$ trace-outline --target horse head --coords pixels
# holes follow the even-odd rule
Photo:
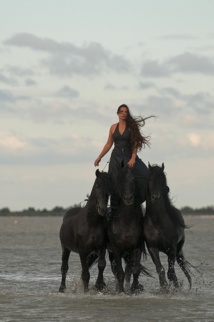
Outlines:
[[[110,178],[109,174],[105,172],[101,172],[98,170],[96,170],[95,175],[96,173],[96,178],[94,186],[95,199],[96,205],[96,209],[98,213],[98,214],[102,216],[106,214],[107,210],[108,199],[110,194],[111,187],[110,182]]]
[[[165,172],[164,174],[164,169],[165,167],[163,162],[161,166],[156,165],[152,165],[152,167],[149,162],[148,164],[149,172],[148,179],[147,192],[149,195],[153,204],[160,202],[165,194],[169,192],[169,187],[167,186],[166,177]]]
[[[128,166],[125,166],[121,168],[121,172],[120,173],[118,182],[119,188],[119,195],[122,199],[125,205],[130,205],[134,203],[135,193],[135,181],[134,176],[131,170]]]

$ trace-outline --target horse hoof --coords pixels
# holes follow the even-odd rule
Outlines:
[[[106,285],[107,284],[103,281],[102,283],[96,283],[95,286],[97,290],[101,292],[102,291],[105,289]]]
[[[60,293],[64,293],[64,292],[66,288],[65,286],[60,286],[59,291]]]
[[[161,287],[160,292],[164,294],[168,294],[170,292],[168,284],[167,286]]]
[[[131,289],[132,294],[136,294],[140,293],[144,291],[144,289],[143,285],[139,284],[136,286],[132,286]]]
[[[117,290],[117,294],[125,293],[124,288],[119,289]]]

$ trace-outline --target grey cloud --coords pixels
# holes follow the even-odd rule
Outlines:
[[[47,104],[40,100],[31,100],[27,97],[17,97],[13,96],[10,92],[4,91],[2,94],[0,90],[0,115],[6,115],[10,117],[15,117],[22,120],[30,120],[37,123],[46,123],[48,122],[61,124],[66,123],[71,123],[77,120],[81,119],[82,121],[87,120],[87,122],[96,120],[100,123],[105,123],[108,117],[110,121],[110,115],[103,115],[101,111],[100,113],[92,102],[83,106],[74,105],[73,103],[69,102],[69,105],[65,103],[58,102],[56,109],[54,104]],[[16,104],[13,103],[16,102]]]
[[[79,96],[79,92],[72,88],[68,86],[65,86],[61,88],[56,94],[57,96],[67,98],[75,98]]]
[[[139,88],[145,90],[143,89],[147,89],[150,88],[155,87],[154,83],[150,82],[142,82],[142,80],[139,84]]]
[[[162,39],[167,40],[193,40],[198,39],[198,37],[188,34],[166,34],[168,35],[164,35],[160,38]]]
[[[175,106],[174,100],[169,97],[165,96],[158,96],[152,95],[148,97],[145,103],[145,106],[148,106],[150,115],[154,115],[158,116],[163,115],[164,117],[164,119],[169,117],[173,115],[178,112],[179,109]]]
[[[0,74],[0,82],[9,85],[13,86],[17,86],[20,84],[19,79],[23,80],[23,77],[31,76],[35,75],[33,71],[29,69],[23,68],[16,66],[6,66],[2,71]],[[25,84],[28,86],[35,85],[35,81],[30,78],[28,78],[25,80]]]
[[[199,92],[194,94],[186,96],[186,104],[187,106],[191,106],[191,108],[197,112],[200,116],[205,117],[209,116],[214,118],[214,97],[212,96],[208,93],[203,92]]]
[[[182,100],[186,99],[184,95],[176,89],[171,87],[168,87],[164,88],[160,91],[163,93],[171,96],[177,99],[182,99]]]
[[[187,52],[180,55],[178,55],[168,61],[168,63],[172,68],[173,72],[194,73],[210,74],[213,75],[214,73],[214,65],[213,61],[209,58],[205,56],[193,54]]]
[[[10,103],[16,101],[16,97],[8,90],[0,90],[0,102],[4,102],[8,103],[6,102]]]
[[[106,90],[117,90],[116,86],[111,84],[107,84],[104,88]]]
[[[13,165],[48,165],[73,163],[86,162],[93,160],[94,156],[97,152],[97,150],[94,146],[90,138],[82,137],[77,138],[69,137],[64,137],[59,139],[55,139],[46,137],[31,138],[27,137],[22,137],[22,139],[25,143],[24,147],[16,150],[12,150],[5,148],[0,148],[0,164]]]
[[[161,92],[174,98],[183,101],[183,106],[184,106],[189,109],[191,109],[202,115],[207,114],[212,114],[214,110],[214,98],[210,93],[206,92],[199,92],[192,94],[184,94],[180,92],[176,89],[171,87],[167,87],[162,89]]]
[[[36,81],[30,78],[28,78],[25,80],[25,84],[28,86],[34,86],[38,83]]]
[[[49,56],[41,62],[54,74],[69,75],[77,74],[88,75],[95,75],[100,73],[106,69],[112,70],[116,72],[122,73],[130,71],[130,62],[120,55],[116,55],[107,50],[97,43],[90,43],[81,47],[78,47],[69,42],[60,43],[48,38],[40,38],[31,34],[23,33],[15,35],[4,42],[7,45],[21,47],[27,47],[33,50],[42,51],[48,53]]]
[[[146,60],[142,65],[141,72],[139,73],[145,77],[164,77],[169,75],[170,74],[170,70],[169,70],[167,65],[163,64],[160,64],[158,61],[154,60]]]
[[[17,85],[17,81],[14,79],[10,77],[5,76],[3,73],[0,73],[0,83],[2,83],[10,85],[14,86],[12,85]]]
[[[22,68],[18,66],[8,66],[6,69],[6,70],[10,75],[19,77],[28,76],[33,76],[34,74],[34,72],[30,69],[26,68]]]
[[[176,73],[183,73],[188,74],[198,73],[208,75],[214,75],[214,64],[212,59],[206,56],[194,54],[186,52],[186,53],[181,54],[171,58],[163,62],[162,63],[156,60],[148,60],[143,62],[140,74],[145,77],[163,77],[170,76]]]
[[[60,44],[48,38],[40,38],[31,34],[25,33],[18,33],[16,34],[10,38],[4,41],[4,44],[19,47],[27,47],[33,50],[51,52],[72,50],[74,47],[73,45],[65,43],[64,44],[63,46],[60,46]]]
[[[106,90],[113,90],[111,91],[118,90],[126,90],[129,88],[125,86],[119,87],[116,86],[111,84],[107,84],[104,88]]]

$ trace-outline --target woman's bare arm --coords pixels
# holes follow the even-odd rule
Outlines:
[[[110,127],[109,134],[107,141],[98,157],[95,161],[94,164],[95,166],[99,166],[99,164],[101,160],[105,155],[111,148],[113,144],[113,130],[115,126],[114,124]]]

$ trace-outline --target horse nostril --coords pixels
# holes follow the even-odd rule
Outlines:
[[[105,214],[107,211],[107,207],[98,206],[97,210],[98,210],[99,215],[101,215],[101,216]]]
[[[153,202],[158,201],[161,199],[161,194],[157,193],[159,194],[153,194],[151,197]]]
[[[134,199],[133,195],[128,195],[130,196],[124,196],[123,200],[124,198],[124,203],[127,205],[132,204],[134,200]]]

